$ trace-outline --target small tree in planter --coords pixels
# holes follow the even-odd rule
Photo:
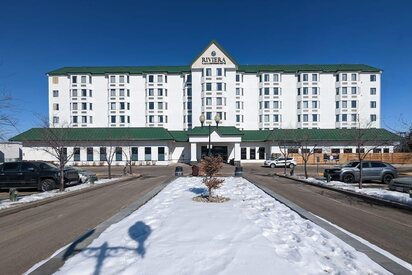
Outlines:
[[[205,177],[202,182],[207,187],[208,191],[208,196],[206,200],[203,199],[206,197],[198,197],[194,199],[204,201],[211,202],[223,202],[228,200],[228,198],[218,197],[213,195],[212,191],[221,187],[224,181],[225,180],[214,177],[220,170],[223,166],[223,161],[220,156],[216,157],[210,156],[212,157],[206,156],[202,161],[200,165],[202,170],[205,175]]]

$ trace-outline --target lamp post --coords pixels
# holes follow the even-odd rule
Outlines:
[[[211,123],[208,123],[208,156],[210,157],[212,155],[211,152]],[[201,122],[201,127],[203,127],[205,121],[205,117],[203,113],[202,113],[199,118],[200,124]],[[220,122],[220,116],[218,115],[217,114],[214,118],[214,119],[216,123],[216,127],[218,127],[218,125]]]

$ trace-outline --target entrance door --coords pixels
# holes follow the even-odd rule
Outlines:
[[[211,150],[212,157],[213,156],[221,156],[224,162],[227,162],[228,158],[228,151],[227,146],[213,146]],[[201,157],[207,156],[209,151],[207,147],[208,146],[201,146]]]

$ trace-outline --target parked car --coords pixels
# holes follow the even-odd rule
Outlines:
[[[268,166],[272,168],[279,167],[284,167],[286,161],[286,166],[292,168],[296,166],[297,164],[295,159],[293,158],[288,158],[281,157],[277,158],[271,159],[265,161],[264,166]]]
[[[389,190],[396,191],[394,190],[407,193],[411,191],[409,190],[412,190],[412,177],[399,177],[401,178],[392,179],[390,183],[389,184]]]
[[[362,161],[362,176],[363,180],[379,180],[386,184],[390,183],[392,179],[396,178],[398,175],[396,168],[389,164],[384,162],[376,161]],[[338,180],[343,182],[348,183],[358,182],[360,178],[360,171],[359,167],[360,163],[359,161],[351,161],[342,166],[324,170],[324,175],[326,178],[329,174],[332,180]]]
[[[34,161],[22,161],[20,162],[7,162],[0,165],[0,188],[16,188],[20,189],[27,188],[36,188],[40,191],[48,191],[58,187],[60,182],[60,170],[55,166],[46,162]],[[79,183],[79,175],[77,171],[73,169],[67,168],[64,172],[64,180],[65,184]]]
[[[90,180],[97,181],[98,179],[96,173],[95,173],[91,171],[82,169],[83,168],[75,167],[70,167],[78,172],[80,180],[78,181],[81,183],[86,183],[90,181]]]

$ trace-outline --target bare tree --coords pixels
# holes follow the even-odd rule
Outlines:
[[[304,170],[305,178],[308,178],[307,167],[307,163],[309,160],[310,156],[314,154],[316,146],[318,146],[316,144],[312,145],[308,138],[305,138],[298,141],[297,141],[299,145],[298,144],[299,151],[298,149],[298,154],[301,156],[304,163]]]
[[[11,108],[12,108],[11,103],[12,99],[10,96],[6,95],[0,95],[0,139],[5,139],[8,131],[11,128],[15,128],[16,122],[12,116],[10,112]]]
[[[43,141],[45,145],[42,150],[46,152],[52,156],[57,161],[60,174],[59,183],[59,190],[63,192],[65,188],[64,179],[65,171],[65,167],[68,162],[73,156],[74,150],[68,155],[67,148],[70,139],[69,134],[70,128],[55,128],[49,127],[49,124],[46,120],[42,129],[42,135]],[[74,147],[72,143],[71,146]]]
[[[112,172],[111,167],[112,169],[112,164],[114,160],[116,153],[116,148],[118,148],[111,143],[107,146],[102,147],[98,150],[100,150],[99,154],[100,153],[101,160],[105,161],[107,165],[108,171],[108,178],[111,179],[112,177]],[[102,152],[101,150],[102,148],[103,150]]]
[[[205,178],[203,179],[203,183],[205,184],[208,189],[208,196],[209,202],[212,198],[212,190],[220,188],[224,181],[225,180],[216,178],[215,176],[220,170],[223,166],[223,161],[221,157],[220,156],[214,157],[205,156],[203,160],[201,162],[201,167],[205,174]]]
[[[123,154],[125,158],[126,164],[129,168],[129,174],[132,174],[132,161],[133,163],[132,156],[132,147],[133,146],[129,145],[125,148],[127,149],[123,149]]]

